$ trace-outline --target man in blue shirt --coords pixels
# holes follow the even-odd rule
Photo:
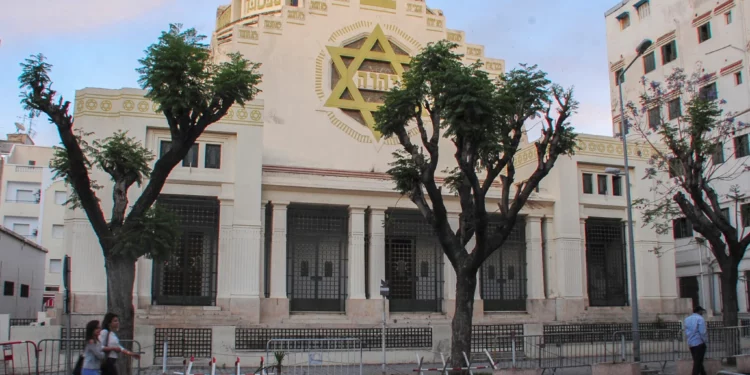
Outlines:
[[[684,323],[686,339],[692,355],[694,363],[692,373],[694,375],[706,375],[706,372],[703,366],[703,362],[707,347],[706,346],[708,340],[706,323],[702,315],[706,311],[700,306],[695,306],[693,314],[686,318]]]

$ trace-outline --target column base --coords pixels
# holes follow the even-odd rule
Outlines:
[[[136,305],[136,309],[139,309],[144,310],[149,308],[152,304],[152,297],[150,296],[139,296],[135,299]]]
[[[483,318],[485,313],[484,308],[484,301],[480,299],[474,300],[473,319],[474,321],[478,321]],[[448,318],[451,319],[455,316],[456,306],[456,301],[453,299],[446,299],[444,302],[444,308],[443,310]]]
[[[106,294],[95,294],[77,293],[73,293],[72,298],[72,311],[76,313],[87,314],[104,314],[107,310],[107,298]]]
[[[265,298],[260,300],[260,322],[266,324],[281,323],[289,318],[289,300],[286,298]]]
[[[257,324],[260,322],[261,308],[260,299],[257,297],[239,297],[235,296],[227,299],[217,299],[217,305],[224,311],[229,311],[232,316],[241,316],[244,323],[251,324]]]
[[[346,302],[346,315],[352,322],[363,323],[378,323],[382,322],[383,299],[348,299]],[[386,300],[385,308],[386,310],[386,319],[388,316],[388,301]]]
[[[538,321],[547,322],[555,320],[556,304],[556,299],[528,299],[527,302],[527,311],[534,321]]]
[[[566,322],[580,320],[585,314],[588,304],[588,300],[581,298],[559,298],[554,301],[555,314],[553,320],[556,321]]]

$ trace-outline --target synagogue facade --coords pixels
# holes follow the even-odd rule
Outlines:
[[[204,133],[186,159],[172,173],[159,201],[178,213],[183,227],[180,248],[167,262],[138,261],[135,294],[137,325],[161,328],[187,328],[221,326],[252,327],[378,327],[384,305],[378,290],[382,279],[389,282],[392,294],[385,304],[390,324],[405,326],[448,326],[455,307],[455,275],[432,232],[408,198],[398,195],[387,173],[398,140],[381,136],[374,128],[373,114],[386,91],[397,82],[413,56],[429,43],[445,39],[455,42],[466,63],[480,61],[493,77],[507,71],[504,60],[485,56],[483,45],[473,44],[465,32],[446,28],[446,15],[419,0],[236,0],[218,10],[212,50],[220,58],[237,51],[261,66],[263,93],[243,107],[237,106]],[[626,206],[624,176],[605,173],[607,167],[623,168],[622,145],[616,138],[582,134],[574,157],[562,157],[531,198],[510,238],[482,267],[475,305],[475,324],[495,325],[525,323],[622,322],[630,319],[629,265],[625,231]],[[75,125],[100,137],[125,129],[157,154],[170,145],[167,124],[141,90],[86,88],[76,93]],[[635,242],[641,320],[672,319],[686,312],[689,302],[677,297],[673,240],[643,227],[636,211]],[[74,313],[82,314],[104,313],[106,282],[101,251],[83,211],[70,211],[66,218],[66,247],[73,260]],[[651,153],[647,147],[634,144],[629,146],[633,196],[648,197],[651,181],[639,179]],[[533,140],[525,143],[515,161],[519,175],[530,174],[536,164]],[[445,189],[452,226],[458,228],[459,201]],[[488,212],[496,212],[499,188],[488,195]],[[106,186],[109,180],[99,171],[93,178]],[[103,193],[101,203],[108,212],[112,203]],[[452,165],[452,157],[445,157],[439,170]],[[450,150],[453,144],[445,140],[440,146]],[[134,186],[131,201],[141,192]]]

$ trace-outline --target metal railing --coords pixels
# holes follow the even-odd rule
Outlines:
[[[54,375],[67,375],[72,373],[73,367],[81,354],[85,344],[85,340],[75,339],[70,340],[60,339],[46,339],[41,341],[37,344],[38,352],[36,358],[36,363],[37,375],[45,374]],[[139,375],[141,367],[140,358],[135,358],[123,355],[120,355],[118,361],[127,361],[126,366],[133,370],[132,374]],[[126,347],[132,345],[132,351],[135,353],[141,353],[141,346],[138,341],[130,340],[121,340],[120,344]]]
[[[657,330],[655,331],[643,331],[641,338],[641,355],[640,362],[659,362],[664,364],[681,359],[690,359],[691,355],[683,330]],[[735,327],[708,328],[708,338],[706,358],[721,359],[750,352],[750,336],[749,327],[739,326]],[[632,350],[632,332],[618,332],[614,334],[612,344],[613,350],[620,353],[618,360],[624,362],[633,361]],[[651,334],[644,339],[644,333]]]
[[[38,374],[36,360],[38,351],[36,343],[29,341],[14,341],[10,342],[4,342],[0,343],[0,349],[2,349],[2,367],[0,367],[0,374],[5,375]]]
[[[575,332],[535,335],[506,335],[497,337],[497,344],[488,349],[495,366],[500,369],[506,368],[554,370],[565,368],[588,367],[598,363],[633,362],[632,343],[632,331],[611,332]],[[660,363],[663,370],[669,362],[692,358],[682,329],[664,329],[660,330],[639,330],[641,341],[640,363]],[[707,344],[706,358],[721,359],[750,353],[750,327],[739,326],[723,328],[710,328],[708,332],[709,340]],[[602,335],[609,335],[608,340]]]
[[[498,368],[516,368],[527,369],[531,368],[552,369],[587,367],[597,363],[611,361],[615,352],[613,352],[609,341],[602,341],[598,339],[599,332],[578,332],[572,333],[539,335],[503,336],[498,337],[498,347],[505,347],[510,346],[511,350],[507,352],[490,352]]]
[[[348,339],[273,339],[268,341],[266,348],[266,357],[271,365],[267,368],[273,368],[280,364],[279,373],[288,374],[324,375],[331,374],[362,374],[363,366],[362,346],[360,340],[355,338]]]
[[[22,319],[18,318],[20,319],[9,319],[9,322],[10,326],[29,326],[37,321],[38,320],[34,318],[26,319]]]

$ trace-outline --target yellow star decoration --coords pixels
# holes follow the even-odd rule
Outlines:
[[[382,135],[374,129],[375,123],[373,112],[379,108],[380,104],[365,101],[354,79],[355,75],[365,60],[375,60],[390,63],[397,76],[401,77],[404,71],[402,64],[407,64],[412,60],[410,56],[399,55],[395,53],[391,45],[379,24],[367,38],[362,46],[358,49],[341,47],[327,46],[332,61],[339,74],[340,78],[333,89],[329,98],[324,106],[350,110],[356,110],[360,112],[365,122],[378,142]],[[347,68],[342,57],[354,58]],[[384,52],[372,51],[378,41]],[[348,90],[352,99],[342,99],[341,96]]]

